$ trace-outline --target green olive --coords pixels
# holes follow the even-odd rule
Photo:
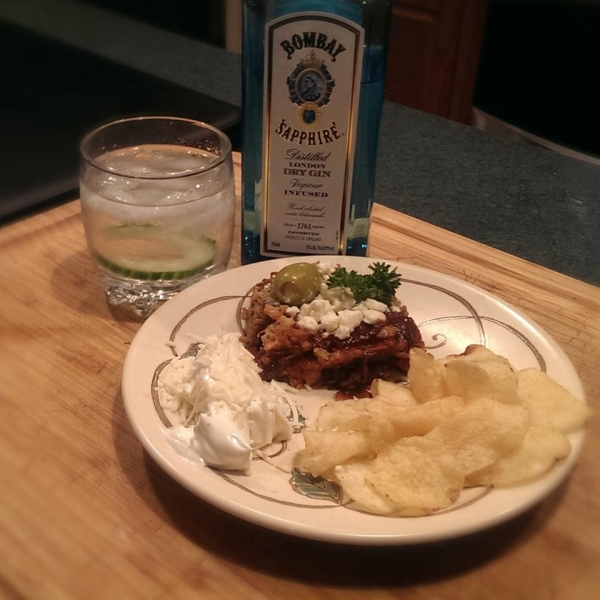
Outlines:
[[[301,262],[291,264],[280,270],[273,278],[271,295],[280,302],[287,305],[296,306],[311,302],[319,292],[322,279],[321,274],[316,264],[311,263]]]

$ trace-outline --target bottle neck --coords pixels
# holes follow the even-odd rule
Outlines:
[[[339,16],[350,20],[359,24],[362,22],[362,9],[360,5],[348,0],[280,0],[277,4],[275,11],[275,17],[280,17],[291,13],[314,12],[325,12]]]

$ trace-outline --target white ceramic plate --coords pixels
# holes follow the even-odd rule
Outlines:
[[[423,543],[451,538],[487,528],[520,514],[546,497],[563,481],[575,463],[583,442],[583,431],[571,435],[572,453],[544,478],[529,485],[507,490],[478,488],[464,491],[452,508],[426,517],[408,518],[369,515],[346,507],[335,486],[318,487],[260,460],[253,463],[250,475],[225,473],[204,467],[185,458],[174,450],[165,434],[170,417],[161,412],[153,395],[153,382],[166,362],[186,352],[197,338],[222,331],[239,331],[238,308],[242,299],[255,283],[287,264],[300,260],[292,258],[259,263],[222,273],[188,288],[164,305],[144,323],[132,343],[125,361],[122,386],[125,407],[134,431],[152,457],[172,477],[201,498],[227,512],[256,524],[293,535],[334,542],[371,545]],[[463,351],[468,344],[479,343],[507,357],[516,368],[536,367],[543,370],[583,401],[584,393],[579,378],[568,358],[552,338],[524,315],[498,298],[472,285],[426,269],[387,261],[397,268],[403,279],[398,295],[420,328],[427,348],[438,357]],[[322,403],[334,397],[331,391],[303,392],[298,397],[302,413],[307,418],[314,416]],[[302,446],[302,435],[297,433],[285,447],[273,448],[274,461],[284,468],[290,468],[293,456]],[[350,257],[313,257],[367,273],[373,259]]]

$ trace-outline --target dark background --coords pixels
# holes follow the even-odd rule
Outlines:
[[[222,47],[225,42],[224,27],[225,4],[224,0],[81,0],[85,3],[93,5],[178,33]]]
[[[490,0],[474,100],[474,105],[489,114],[538,136],[579,151],[600,157],[600,94],[597,83],[600,55],[600,1],[582,0]]]
[[[595,156],[600,156],[600,120],[597,116],[600,98],[596,83],[600,53],[600,0],[488,0],[487,22],[482,49],[473,105],[491,115],[519,128],[566,147]],[[81,0],[85,3],[97,6],[221,47],[225,46],[225,0]]]

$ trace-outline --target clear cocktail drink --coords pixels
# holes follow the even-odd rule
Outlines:
[[[84,226],[89,248],[101,274],[108,299],[111,304],[129,303],[139,314],[147,314],[159,303],[198,280],[223,270],[230,256],[234,218],[234,186],[230,151],[223,153],[213,142],[200,147],[179,143],[140,143],[111,149],[109,144],[91,160],[83,160],[80,187]],[[178,127],[194,125],[190,121],[170,120]],[[167,135],[155,139],[168,141]],[[131,122],[123,121],[126,127]]]

